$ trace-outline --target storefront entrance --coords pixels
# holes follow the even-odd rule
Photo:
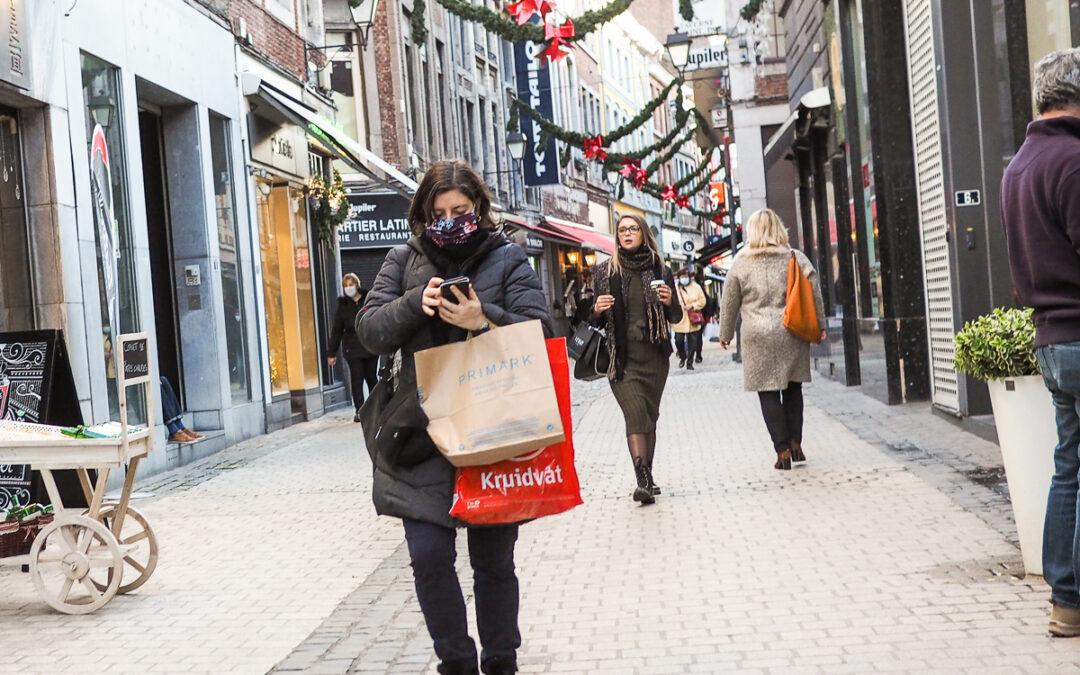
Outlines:
[[[278,403],[288,400],[292,422],[300,421],[322,411],[311,262],[311,245],[306,216],[305,197],[301,188],[286,181],[260,177],[255,179],[258,212],[266,327],[272,403]],[[285,420],[273,419],[270,424],[279,424]]]
[[[0,243],[0,332],[32,329],[34,325],[34,296],[31,278],[31,246],[27,225],[18,114],[14,109],[0,106]]]
[[[160,114],[149,110],[140,110],[139,124],[151,276],[157,350],[156,354],[160,374],[169,379],[180,401],[181,409],[185,409],[185,392],[182,363],[181,344],[177,327],[177,307],[174,281],[172,272],[174,268],[172,234],[170,219],[163,144],[162,120]]]

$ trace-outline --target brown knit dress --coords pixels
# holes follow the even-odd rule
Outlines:
[[[629,280],[629,294],[626,300],[628,318],[627,335],[628,340],[624,376],[620,381],[610,381],[611,389],[624,415],[627,435],[654,432],[659,415],[659,406],[668,376],[670,361],[660,347],[648,341],[647,319],[645,314],[646,300],[646,291],[639,275],[630,275]]]

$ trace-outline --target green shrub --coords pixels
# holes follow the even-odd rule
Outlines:
[[[966,323],[963,328],[955,337],[955,349],[954,364],[957,371],[984,381],[1040,374],[1034,352],[1035,329],[1032,319],[1032,309],[996,308],[993,312]]]

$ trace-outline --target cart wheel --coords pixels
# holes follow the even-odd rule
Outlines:
[[[123,581],[118,590],[118,594],[126,594],[139,588],[149,579],[156,567],[158,559],[158,545],[155,534],[144,516],[130,505],[127,510],[119,540],[120,546],[133,546],[137,547],[127,552],[122,551],[124,562]],[[106,505],[100,515],[101,522],[111,531],[117,505]],[[111,581],[111,571],[104,574],[95,572],[92,576],[92,580],[99,590],[104,590]]]
[[[56,516],[54,521],[43,528],[33,542],[30,554],[30,574],[36,589],[43,600],[54,609],[67,614],[88,614],[102,607],[115,596],[120,585],[124,563],[119,545],[109,530],[99,522],[86,516],[62,513]],[[90,574],[92,569],[108,570],[109,582],[105,589],[99,589],[92,581]]]

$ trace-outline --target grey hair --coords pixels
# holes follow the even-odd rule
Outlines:
[[[1036,109],[1040,115],[1051,111],[1080,106],[1080,47],[1053,52],[1044,57],[1036,64],[1033,91]]]

